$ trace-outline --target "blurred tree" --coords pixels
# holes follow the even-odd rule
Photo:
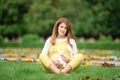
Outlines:
[[[50,35],[53,28],[55,22],[58,18],[63,17],[67,17],[71,22],[76,36],[78,37],[83,36],[87,38],[90,37],[96,37],[96,39],[99,35],[100,34],[108,35],[112,35],[112,37],[119,37],[120,35],[120,23],[119,25],[120,19],[120,14],[119,16],[120,11],[119,4],[120,6],[120,1],[118,0],[70,0],[72,1],[68,0],[0,0],[0,34],[3,36],[5,36],[23,35],[27,33],[34,33],[39,35],[40,36],[47,37]]]
[[[113,38],[118,37],[120,36],[120,30],[118,29],[120,29],[119,25],[120,27],[119,21],[120,23],[120,17],[119,13],[120,15],[120,11],[119,4],[120,6],[120,1],[116,0],[106,0],[108,1],[104,0],[91,0],[93,1],[89,0],[86,0],[89,4],[91,7],[90,7],[92,10],[94,14],[93,14],[95,17],[95,21],[94,25],[97,29],[98,28],[99,31],[97,32],[101,33],[105,35],[112,35]],[[94,27],[93,29],[95,29]]]
[[[0,28],[1,26],[0,30],[0,34],[6,36],[10,37],[8,36],[20,35],[24,33],[23,30],[24,32],[24,26],[22,25],[24,25],[23,21],[23,17],[25,13],[27,13],[29,7],[31,3],[31,0],[0,0]]]
[[[120,37],[120,23],[119,25],[120,19],[120,11],[119,4],[120,6],[120,1],[116,0],[107,0],[109,1],[105,1],[104,6],[105,4],[105,9],[109,11],[110,14],[107,16],[109,17],[107,21],[107,29],[109,29],[108,32],[109,30],[109,34],[110,34],[115,38],[116,37]]]
[[[41,0],[34,0],[33,3],[30,8],[28,14],[27,13],[24,17],[24,20],[26,24],[26,26],[25,27],[28,33],[36,33],[40,35],[41,36],[45,36],[51,34],[49,32],[50,30],[48,29],[52,29],[50,27],[52,24],[54,19],[52,17],[54,16],[51,12],[52,5],[51,7],[50,3],[51,5],[51,1],[49,1],[43,0],[45,1]]]

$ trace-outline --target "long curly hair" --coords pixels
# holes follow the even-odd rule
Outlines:
[[[70,38],[74,39],[75,40],[76,40],[74,35],[72,29],[70,22],[67,18],[62,18],[64,17],[60,18],[59,18],[54,25],[53,32],[52,30],[52,35],[50,36],[52,45],[56,44],[55,43],[55,41],[58,35],[58,27],[61,23],[65,23],[67,26],[67,31],[65,35],[67,38],[67,42],[68,40],[69,45],[71,45],[70,42]]]

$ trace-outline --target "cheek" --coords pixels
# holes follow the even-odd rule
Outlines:
[[[58,34],[60,34],[61,30],[62,29],[58,28]]]
[[[58,33],[60,30],[60,28],[58,28]]]
[[[65,31],[67,32],[67,28]]]
[[[65,35],[67,35],[68,31],[67,33],[67,29],[65,32]]]
[[[67,32],[67,29],[65,29],[65,32]]]

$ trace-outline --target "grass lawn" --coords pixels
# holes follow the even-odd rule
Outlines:
[[[81,66],[76,72],[72,72],[71,71],[70,76],[55,75],[56,74],[49,73],[45,71],[43,67],[39,64],[35,63],[23,62],[0,62],[0,80],[87,80],[82,78],[86,78],[86,76],[90,77],[90,79],[88,80],[120,80],[120,78],[117,77],[120,77],[120,67],[107,67],[91,66]],[[98,78],[100,79],[97,79]]]

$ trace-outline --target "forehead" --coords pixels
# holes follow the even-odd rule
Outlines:
[[[64,23],[61,23],[59,26],[67,27],[68,26]]]

